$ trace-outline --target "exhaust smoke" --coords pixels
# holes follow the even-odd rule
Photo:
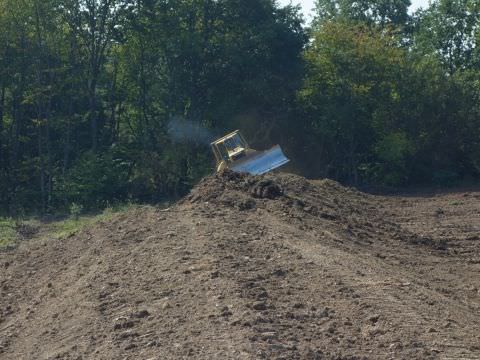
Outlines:
[[[168,125],[168,133],[175,142],[179,142],[183,143],[192,142],[197,144],[210,145],[211,142],[215,140],[216,137],[215,132],[206,128],[199,123],[194,121],[188,120],[179,116],[173,116]]]

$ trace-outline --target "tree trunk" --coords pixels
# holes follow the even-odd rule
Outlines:
[[[64,158],[63,162],[62,175],[65,176],[69,165],[70,154],[71,148],[71,118],[73,115],[73,101],[70,96],[69,105],[69,110],[67,115],[66,124],[66,130],[64,148]]]
[[[89,90],[89,111],[91,130],[91,147],[92,151],[96,152],[98,145],[98,120],[96,112],[96,79],[92,79]]]
[[[114,143],[116,138],[115,134],[117,118],[116,113],[117,105],[116,101],[117,101],[116,91],[117,87],[117,81],[118,63],[115,58],[113,64],[114,68],[111,89],[110,102],[110,106],[109,135],[109,139],[110,143]]]
[[[142,116],[142,130],[141,135],[143,144],[145,148],[149,148],[151,144],[150,143],[151,137],[148,135],[151,135],[151,132],[149,128],[149,123],[147,99],[147,89],[145,69],[145,47],[143,39],[141,39],[140,52],[140,92]]]
[[[78,54],[77,41],[76,34],[72,33],[70,40],[69,57],[69,64],[70,70],[72,74],[72,81],[70,85],[69,97],[68,104],[68,110],[66,122],[66,129],[64,149],[64,155],[62,173],[65,177],[70,161],[70,157],[72,149],[72,119],[75,112],[74,95],[76,91],[75,86],[75,80],[77,80],[77,69],[81,65],[77,62]]]
[[[45,169],[43,149],[43,139],[42,130],[42,126],[41,123],[38,127],[38,151],[40,167],[40,178],[41,204],[41,213],[42,217],[45,213],[46,209],[46,202],[45,179]]]
[[[4,113],[5,95],[5,86],[3,83],[0,96],[0,210],[2,213],[7,211],[7,198],[6,200],[7,192],[6,186],[7,184],[7,169],[5,168],[6,160],[6,153],[4,153],[3,136],[4,125],[3,122]]]
[[[10,130],[10,135],[9,137],[11,142],[10,150],[11,148],[9,159],[9,166],[11,170],[17,169],[17,164],[19,155],[20,145],[19,139],[20,139],[21,124],[22,120],[21,107],[20,101],[21,95],[17,92],[13,95],[12,108],[12,112],[13,116],[12,123]],[[16,212],[16,198],[17,182],[13,171],[9,171],[8,185],[9,189],[9,202],[10,206],[9,211],[11,215],[15,216]]]
[[[6,87],[3,83],[2,86],[0,96],[0,169],[4,170],[3,169],[4,164],[5,160],[5,155],[3,151],[3,141],[4,121],[4,113],[5,97]]]
[[[47,164],[47,172],[48,176],[47,181],[47,189],[46,210],[49,210],[51,206],[52,195],[53,191],[53,174],[52,153],[51,146],[50,125],[51,103],[51,96],[48,101],[47,107],[45,115],[46,138]]]

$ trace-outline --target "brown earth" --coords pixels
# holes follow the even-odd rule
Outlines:
[[[279,174],[254,177],[227,172],[203,180],[185,200],[166,210],[146,206],[123,214],[63,240],[38,237],[22,242],[16,249],[0,252],[0,359],[437,359],[480,359],[480,192],[457,192],[421,197],[384,197],[368,195],[343,187],[332,181],[308,181],[295,175]]]

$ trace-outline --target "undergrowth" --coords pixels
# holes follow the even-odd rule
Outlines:
[[[10,245],[14,243],[17,237],[16,224],[16,223],[13,219],[9,218],[0,218],[0,247],[5,247]]]
[[[21,230],[27,228],[34,228],[37,230],[32,234],[40,234],[37,236],[60,239],[72,236],[80,231],[101,221],[107,221],[116,214],[132,209],[136,205],[128,204],[124,204],[113,207],[109,207],[98,214],[81,214],[82,207],[72,206],[71,214],[65,219],[51,222],[44,222],[35,218],[20,220],[15,220],[11,218],[0,218],[0,248],[4,248],[15,245],[18,239],[31,237],[32,235],[25,235]]]
[[[75,205],[75,211],[71,211],[70,217],[64,220],[52,223],[49,233],[56,238],[63,238],[72,236],[83,229],[98,222],[108,220],[116,214],[127,211],[136,206],[131,204],[125,204],[113,207],[109,207],[102,211],[102,213],[93,215],[89,214],[85,215],[80,215]]]

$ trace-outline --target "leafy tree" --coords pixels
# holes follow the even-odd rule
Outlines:
[[[114,201],[155,201],[184,194],[200,177],[213,171],[207,135],[180,142],[169,131],[175,119],[182,119],[214,135],[239,127],[260,147],[275,141],[283,143],[297,170],[311,177],[327,176],[351,183],[373,183],[403,185],[421,182],[449,183],[453,180],[480,175],[480,36],[477,0],[435,0],[430,8],[408,16],[408,0],[317,0],[317,18],[308,37],[297,6],[281,7],[273,0],[0,0],[0,213],[15,215],[36,210],[41,214],[69,209],[72,202],[89,210]]]
[[[456,70],[461,70],[472,66],[475,62],[474,57],[476,46],[476,42],[475,35],[478,34],[480,15],[480,3],[475,0],[438,0],[431,3],[430,7],[416,13],[416,24],[415,49],[425,56],[433,56],[439,59],[445,66],[452,75]]]
[[[133,149],[151,159],[144,164],[157,170],[157,176],[149,169],[137,170],[137,174],[152,174],[147,182],[165,190],[177,193],[191,185],[195,178],[211,170],[210,164],[199,162],[198,158],[208,159],[210,150],[203,144],[185,146],[170,142],[165,130],[170,120],[179,117],[204,126],[227,130],[237,125],[231,119],[250,117],[255,119],[259,133],[268,138],[273,126],[280,127],[301,75],[301,62],[300,53],[306,38],[301,26],[301,20],[295,8],[289,7],[281,9],[276,8],[274,1],[176,1],[174,7],[171,1],[138,3],[126,29],[126,44],[118,48],[119,64],[118,80],[126,85],[122,91],[122,118],[126,123],[119,135],[128,138]],[[188,186],[176,184],[166,190],[160,179],[172,178],[171,174],[162,174],[174,168],[178,170],[177,182]],[[166,166],[160,164],[171,163],[173,156],[179,164]],[[156,157],[151,157],[152,152],[158,153]]]
[[[361,22],[368,24],[375,24],[384,27],[387,25],[400,26],[404,26],[409,20],[408,10],[411,4],[410,0],[361,0],[357,1],[349,0],[316,0],[316,10],[315,23],[321,23],[327,21],[337,20]]]
[[[128,0],[64,0],[61,7],[63,10],[64,18],[70,32],[75,39],[75,46],[77,46],[81,65],[84,71],[84,84],[88,98],[88,115],[91,127],[91,150],[96,151],[98,146],[99,126],[100,119],[98,105],[97,93],[99,84],[108,53],[115,41],[119,37],[119,33],[122,26],[122,16],[130,5]]]
[[[376,134],[385,131],[395,131],[396,109],[399,100],[398,87],[395,78],[401,76],[405,60],[403,51],[391,45],[394,41],[391,36],[368,28],[364,26],[330,22],[325,24],[316,32],[312,45],[305,53],[308,69],[304,84],[299,94],[299,100],[304,110],[307,126],[320,139],[309,142],[319,150],[311,152],[316,154],[315,161],[321,161],[314,168],[322,167],[325,175],[343,179],[358,183],[360,165],[368,160],[376,139]]]
[[[400,46],[394,34],[382,29],[340,21],[323,23],[314,33],[314,40],[305,53],[307,71],[303,86],[298,95],[301,116],[304,120],[302,132],[309,134],[305,158],[309,159],[305,166],[310,176],[328,176],[352,183],[371,182],[392,185],[435,181],[448,178],[460,178],[479,175],[476,157],[479,141],[478,92],[475,88],[475,70],[449,76],[435,57],[423,57]]]

